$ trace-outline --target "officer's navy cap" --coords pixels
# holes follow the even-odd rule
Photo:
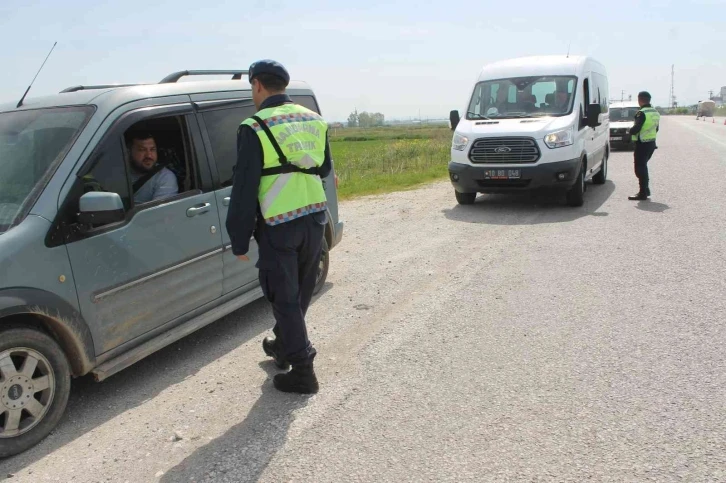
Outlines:
[[[273,60],[266,59],[252,63],[249,69],[249,81],[251,82],[256,75],[263,74],[268,74],[276,76],[285,81],[285,85],[289,84],[290,77],[288,72],[283,65],[278,62]]]
[[[649,92],[645,91],[641,91],[640,93],[639,91],[638,98],[640,98],[650,100],[651,98],[651,96]]]

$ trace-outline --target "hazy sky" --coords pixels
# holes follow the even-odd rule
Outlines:
[[[343,121],[353,109],[383,112],[387,118],[447,117],[451,108],[463,109],[479,69],[488,62],[519,56],[566,53],[570,42],[572,54],[590,54],[605,64],[609,74],[611,97],[647,89],[652,93],[656,105],[668,105],[671,65],[675,63],[675,92],[680,104],[694,103],[726,85],[726,9],[723,0],[598,2],[587,6],[586,1],[483,1],[479,0],[367,2],[366,6],[338,1],[309,0],[293,2],[256,0],[218,1],[139,1],[107,2],[71,0],[0,0],[0,62],[4,67],[0,85],[0,102],[18,100],[55,41],[59,42],[29,96],[49,94],[75,84],[156,82],[170,72],[188,69],[247,68],[252,61],[265,57],[281,61],[289,70],[293,78],[309,82],[316,91],[325,118]]]

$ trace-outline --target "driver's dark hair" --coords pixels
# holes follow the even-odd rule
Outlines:
[[[127,148],[130,150],[135,140],[144,141],[151,138],[155,140],[155,136],[151,132],[142,130],[134,130],[126,133],[125,135]]]

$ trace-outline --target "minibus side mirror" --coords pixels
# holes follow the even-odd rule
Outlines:
[[[455,130],[457,126],[460,121],[460,116],[458,110],[453,110],[451,111],[450,112],[450,119],[451,131]]]
[[[595,103],[588,105],[587,113],[587,125],[592,128],[595,128],[601,125],[599,117],[602,112],[602,108],[600,104]]]

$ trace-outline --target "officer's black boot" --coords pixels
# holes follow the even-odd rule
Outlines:
[[[267,337],[263,340],[262,345],[263,349],[266,355],[273,358],[276,366],[280,369],[284,370],[288,370],[290,366],[282,353],[282,348],[278,342],[280,340],[271,337]]]
[[[650,191],[646,183],[645,184],[641,178],[640,181],[640,188],[637,194],[632,196],[627,197],[630,200],[647,200],[650,195]]]
[[[286,373],[276,375],[273,380],[274,387],[283,392],[292,392],[304,394],[313,394],[318,392],[319,388],[319,384],[311,362],[299,365],[293,365],[292,370]]]

